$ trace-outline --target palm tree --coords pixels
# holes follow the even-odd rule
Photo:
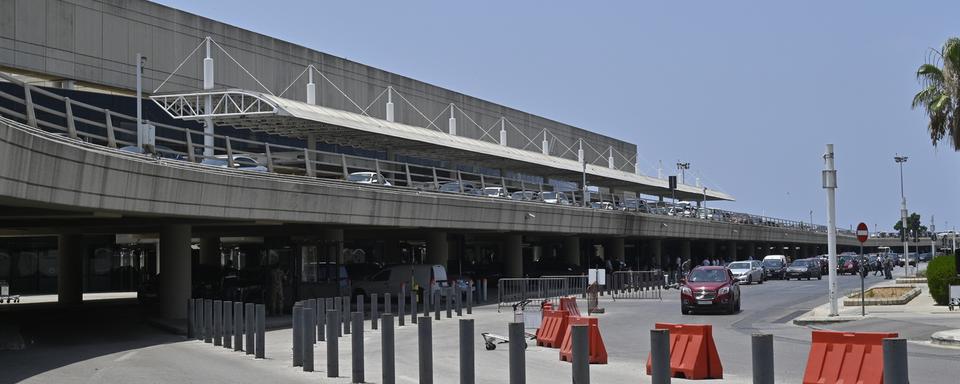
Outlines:
[[[920,66],[916,73],[917,79],[924,88],[913,97],[912,108],[921,107],[926,110],[929,120],[928,130],[934,146],[948,134],[954,150],[960,151],[960,38],[954,37],[948,39],[941,50],[931,49],[931,54],[927,63]]]

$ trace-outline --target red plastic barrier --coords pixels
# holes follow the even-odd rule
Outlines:
[[[545,310],[541,327],[536,331],[537,345],[552,348],[559,348],[565,336],[569,326],[569,316],[567,311],[561,310]]]
[[[589,364],[607,364],[608,357],[601,334],[599,330],[599,325],[597,317],[569,317],[569,326],[567,326],[560,350],[560,361],[572,362],[572,336],[571,327],[574,325],[588,325],[589,352]]]
[[[883,363],[882,342],[884,338],[898,338],[898,333],[851,333],[827,331],[813,331],[811,347],[803,380],[803,384],[837,383],[883,384]]]
[[[670,360],[671,376],[689,379],[723,379],[723,368],[712,337],[712,325],[655,323],[655,329],[666,329],[670,331]],[[646,371],[649,376],[652,370],[649,354],[646,365]]]
[[[571,317],[581,317],[581,312],[579,311],[575,297],[567,297],[565,298],[563,297],[559,299],[560,309],[568,312]]]

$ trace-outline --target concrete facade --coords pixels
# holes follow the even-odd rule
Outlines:
[[[210,36],[270,90],[278,94],[298,77],[311,63],[359,105],[367,106],[388,86],[392,86],[427,116],[433,118],[454,103],[485,129],[497,123],[502,115],[524,134],[507,126],[507,144],[521,149],[528,143],[524,135],[533,139],[538,150],[544,129],[571,148],[580,137],[597,150],[584,147],[587,160],[592,161],[611,146],[629,160],[636,151],[635,145],[558,122],[304,47],[158,4],[136,0],[1,0],[0,5],[0,66],[95,86],[130,91],[135,87],[135,57],[138,52],[148,57],[144,73],[144,90],[151,93],[205,37]],[[215,88],[239,88],[262,91],[262,87],[214,46]],[[202,88],[202,48],[158,92],[196,91]],[[334,87],[315,76],[318,105],[356,112],[357,108]],[[398,97],[394,97],[395,121],[417,126],[426,126],[428,121]],[[484,134],[458,112],[457,135],[480,139]],[[306,101],[306,75],[282,96]],[[553,143],[551,154],[576,160],[576,148],[571,152]],[[369,112],[372,117],[385,118],[384,95]],[[626,170],[633,170],[632,162],[615,155],[616,167]],[[595,164],[606,164],[607,156],[601,156]],[[499,140],[498,132],[491,135]],[[439,126],[446,131],[446,123]]]

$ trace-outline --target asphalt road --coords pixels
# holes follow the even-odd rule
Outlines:
[[[325,344],[316,346],[316,372],[306,373],[290,366],[290,329],[267,332],[267,360],[258,361],[242,354],[165,333],[146,325],[135,311],[118,308],[84,313],[59,314],[49,313],[20,319],[19,325],[29,344],[27,349],[19,351],[0,351],[0,382],[61,383],[85,382],[90,383],[140,382],[147,383],[196,382],[216,383],[315,382],[350,383],[350,338],[340,338],[340,378],[327,380],[325,372]],[[824,281],[774,281],[743,287],[742,311],[734,315],[681,315],[677,290],[665,290],[663,299],[601,300],[608,313],[598,316],[610,363],[591,366],[591,377],[595,383],[650,382],[642,370],[649,350],[649,331],[655,322],[705,323],[714,325],[714,336],[725,372],[725,382],[751,383],[750,333],[769,332],[775,335],[776,378],[778,383],[800,383],[809,350],[810,328],[791,325],[792,319],[825,302],[828,282]],[[836,326],[842,330],[893,331],[918,341],[909,344],[911,383],[955,383],[960,375],[960,350],[926,346],[921,342],[932,330],[951,327],[960,329],[960,323],[868,320]],[[505,345],[493,351],[485,351],[479,337],[480,332],[506,333],[506,324],[513,318],[509,311],[497,312],[494,305],[474,310],[477,383],[508,382],[508,353]],[[434,375],[436,383],[456,383],[458,372],[457,320],[444,319],[434,323]],[[570,383],[570,364],[558,361],[557,350],[531,346],[526,353],[527,378],[530,383]],[[408,324],[396,330],[397,382],[416,384],[418,376],[417,329]],[[365,334],[366,382],[380,382],[380,332],[369,330],[369,321]],[[841,293],[859,289],[859,279],[851,275],[838,278]],[[881,280],[871,276],[866,284]],[[0,321],[10,325],[10,318]]]

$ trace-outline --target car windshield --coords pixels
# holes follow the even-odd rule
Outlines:
[[[557,199],[557,193],[555,192],[543,192],[541,195],[544,200],[551,199]]]
[[[808,267],[808,262],[804,260],[797,260],[792,263],[791,266],[796,267]]]
[[[224,166],[228,165],[226,159],[212,158],[207,158],[209,159],[205,159],[201,162],[204,164],[218,166]]]
[[[726,271],[721,269],[694,269],[689,276],[688,281],[693,282],[721,282],[726,281]]]
[[[783,266],[783,262],[780,260],[764,260],[762,265],[769,267],[778,268]]]
[[[348,176],[347,180],[353,182],[368,182],[372,179],[372,174],[365,174],[356,173],[348,175]]]
[[[729,269],[750,269],[750,263],[746,262],[733,262],[735,263],[730,263],[728,266]]]
[[[488,188],[484,188],[484,193],[488,195],[498,195],[501,193],[501,189],[498,187],[486,187]]]

